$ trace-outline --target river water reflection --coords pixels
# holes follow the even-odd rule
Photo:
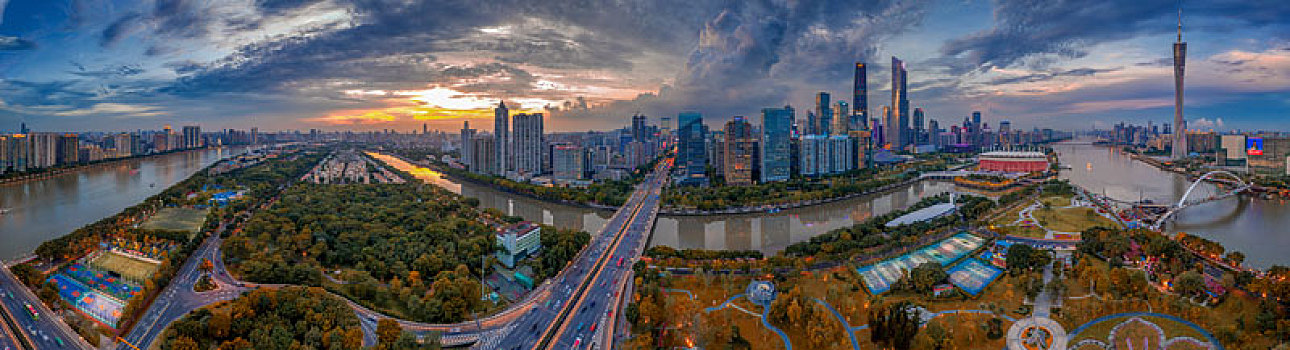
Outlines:
[[[776,213],[704,216],[659,216],[650,245],[664,245],[682,249],[741,250],[758,250],[768,255],[772,255],[793,244],[840,227],[846,227],[874,216],[905,208],[925,197],[947,192],[954,188],[952,183],[936,181],[923,181],[884,193],[804,208],[786,210]],[[564,228],[579,229],[594,233],[600,230],[612,214],[610,211],[571,206],[536,200],[469,182],[458,181],[427,169],[414,169],[413,174],[427,181],[468,197],[478,198],[483,206],[498,209],[507,214],[520,216],[528,220]],[[412,167],[408,164],[396,159],[382,157],[382,160],[406,171]]]
[[[1220,242],[1229,250],[1242,251],[1246,256],[1246,265],[1263,268],[1273,265],[1290,265],[1290,215],[1290,206],[1283,200],[1265,200],[1246,197],[1234,197],[1187,208],[1179,212],[1177,220],[1166,229],[1170,232],[1184,232]],[[1092,145],[1087,142],[1071,141],[1054,145],[1063,164],[1069,165],[1071,169],[1061,171],[1060,177],[1093,192],[1102,193],[1116,199],[1131,201],[1149,199],[1159,203],[1176,203],[1184,194],[1192,183],[1183,176],[1161,170],[1132,158],[1112,148]],[[1202,184],[1198,191],[1205,194],[1214,189],[1211,184]]]
[[[8,212],[0,216],[0,259],[11,260],[32,252],[41,243],[67,234],[85,225],[117,213],[156,194],[220,159],[244,152],[244,147],[231,148],[214,148],[161,155],[84,168],[80,170],[43,179],[18,183],[0,184],[0,208],[9,208]]]

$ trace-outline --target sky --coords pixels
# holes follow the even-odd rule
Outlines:
[[[1073,130],[1108,127],[1121,121],[1140,124],[1170,122],[1173,117],[1172,43],[1177,40],[1178,1],[976,0],[654,0],[434,0],[0,0],[0,131],[16,131],[20,122],[37,131],[108,131],[159,128],[163,125],[200,125],[205,129],[322,130],[458,130],[466,120],[476,129],[491,129],[492,106],[503,100],[514,112],[545,113],[548,131],[601,130],[626,126],[637,112],[655,121],[685,111],[700,111],[711,126],[738,115],[757,122],[762,108],[792,105],[803,119],[817,92],[830,92],[836,100],[849,101],[854,62],[867,62],[871,116],[890,103],[891,57],[906,62],[910,103],[944,126],[959,122],[973,111],[981,111],[987,124],[1009,119],[1014,128],[1048,127]],[[1185,105],[1190,128],[1207,130],[1290,130],[1290,0],[1213,0],[1181,2],[1187,51]]]

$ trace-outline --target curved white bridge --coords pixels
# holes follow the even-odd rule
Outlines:
[[[1169,219],[1174,217],[1177,212],[1188,207],[1212,201],[1224,199],[1238,194],[1247,191],[1252,188],[1253,184],[1246,181],[1236,174],[1226,171],[1219,170],[1206,173],[1192,183],[1184,194],[1177,203],[1169,205],[1169,209],[1152,224],[1151,228],[1156,231]],[[1225,191],[1220,188],[1219,193],[1199,198],[1194,198],[1193,193],[1201,183],[1206,181],[1213,181],[1227,184],[1232,186],[1230,189]]]

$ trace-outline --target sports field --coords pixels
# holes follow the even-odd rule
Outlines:
[[[110,251],[107,251],[90,261],[90,265],[97,268],[118,273],[126,279],[134,281],[142,281],[146,280],[156,271],[158,264]]]
[[[858,271],[872,295],[876,295],[884,293],[908,271],[923,263],[934,262],[943,266],[960,258],[984,244],[985,239],[966,233],[960,233],[946,239],[898,257],[886,260],[870,266],[860,267]]]
[[[177,208],[163,208],[141,225],[144,229],[177,230],[196,232],[200,229],[207,215],[207,209]]]
[[[124,305],[121,301],[111,298],[75,279],[63,274],[55,274],[49,280],[57,286],[59,295],[79,310],[90,316],[109,327],[115,328],[117,322],[121,316]]]
[[[983,263],[976,259],[969,258],[951,268],[948,272],[950,282],[972,295],[978,295],[983,290],[1001,274],[1002,270]]]

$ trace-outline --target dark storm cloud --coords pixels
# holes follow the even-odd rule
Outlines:
[[[142,15],[138,13],[128,13],[111,22],[100,34],[100,46],[109,46],[117,42],[140,27]]]
[[[587,34],[569,36],[548,27],[536,33],[525,34],[474,41],[461,45],[461,50],[485,50],[499,53],[496,58],[504,62],[520,64],[529,64],[540,67],[562,69],[598,69],[603,68],[626,69],[632,67],[627,58],[640,52],[640,50],[615,41]]]
[[[255,3],[256,7],[268,14],[278,15],[311,5],[322,2],[322,0],[256,0]]]
[[[138,66],[132,65],[119,65],[96,70],[92,69],[88,69],[83,65],[74,61],[70,63],[77,69],[67,73],[84,77],[102,78],[125,77],[133,76],[144,73],[144,70]]]
[[[432,2],[370,1],[346,2],[358,24],[350,28],[318,31],[246,46],[227,58],[185,77],[165,91],[188,95],[217,92],[273,90],[323,80],[375,81],[385,88],[414,88],[429,83],[432,68],[423,61],[399,60],[400,56],[448,51],[475,51],[494,52],[498,61],[549,68],[597,68],[630,69],[629,57],[640,52],[640,46],[681,54],[692,45],[696,28],[708,14],[718,9],[722,1],[665,1],[620,3],[612,0],[578,3],[530,1],[436,1]],[[523,26],[527,21],[521,15],[565,26],[574,26],[595,34],[568,35],[550,28],[539,28],[513,36],[487,37],[477,35],[480,27],[503,25]],[[308,5],[309,1],[261,2],[262,7],[283,11]],[[376,60],[377,68],[365,64]]]
[[[800,1],[787,3],[772,1],[746,1],[733,4],[705,21],[697,46],[690,51],[686,65],[678,75],[674,85],[663,88],[656,94],[645,94],[633,100],[613,102],[605,106],[585,108],[576,105],[556,107],[555,116],[571,119],[582,119],[625,115],[635,110],[657,115],[669,115],[684,109],[697,109],[718,121],[733,115],[750,115],[765,107],[786,104],[793,94],[807,93],[798,88],[803,84],[812,86],[823,81],[847,81],[855,61],[876,61],[877,44],[884,39],[920,25],[926,3],[918,1],[878,1],[859,4],[849,1]]]
[[[1006,67],[1022,64],[1043,68],[1057,59],[1052,56],[1065,59],[1082,57],[1088,54],[1088,48],[1099,43],[1132,38],[1144,34],[1158,34],[1176,31],[1171,20],[1176,17],[1178,1],[1172,0],[1106,1],[1102,0],[995,0],[994,5],[994,22],[993,28],[946,42],[941,48],[941,52],[959,62],[946,66],[959,73],[974,70],[984,71],[992,67]],[[1224,0],[1183,4],[1186,14],[1195,13],[1257,27],[1275,26],[1283,30],[1290,15],[1290,2],[1281,0],[1248,1],[1244,0]],[[1233,27],[1229,25],[1209,25],[1209,29]]]
[[[94,95],[76,87],[80,82],[76,80],[65,80],[59,81],[37,82],[22,80],[11,80],[0,80],[0,95],[6,103],[13,105],[58,105],[83,102]]]
[[[1062,77],[1086,77],[1101,73],[1112,72],[1120,70],[1122,68],[1095,69],[1094,68],[1075,68],[1077,69],[1063,70],[1057,69],[1049,71],[1010,77],[1002,77],[993,79],[986,85],[997,85],[1046,81]]]
[[[415,3],[364,1],[352,10],[361,23],[353,27],[335,30],[323,29],[274,40],[243,46],[234,53],[184,77],[164,91],[191,96],[222,92],[275,91],[287,87],[296,87],[312,81],[345,80],[382,83],[390,88],[402,82],[404,87],[411,87],[414,82],[424,83],[433,57],[422,53],[432,52],[432,42],[459,37],[477,25],[493,23],[498,17],[486,13],[503,10],[489,5],[463,1],[452,3]]]
[[[209,26],[211,22],[217,19],[206,10],[198,0],[155,0],[155,4],[152,14],[158,33],[163,34],[176,35],[182,37],[201,37],[209,33]]]
[[[30,50],[36,48],[35,42],[17,37],[5,36],[0,36],[0,51],[11,50]]]

